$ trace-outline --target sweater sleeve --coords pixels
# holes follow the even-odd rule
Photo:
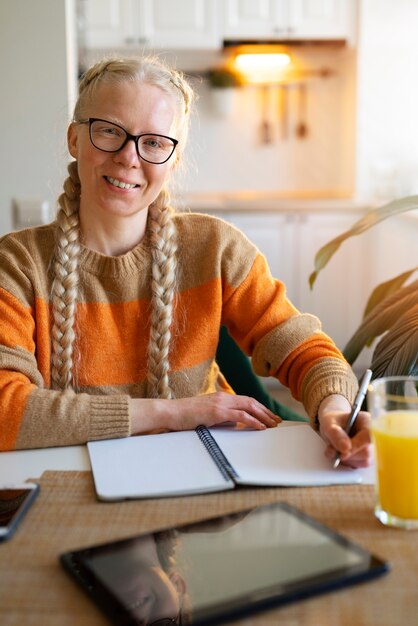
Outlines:
[[[319,319],[313,315],[299,312],[287,298],[285,285],[271,275],[264,256],[257,251],[253,255],[245,276],[242,275],[242,262],[240,262],[241,274],[238,281],[228,266],[225,273],[223,321],[228,327],[231,334],[244,351],[251,356],[254,370],[258,375],[276,377],[281,383],[289,388],[294,398],[302,402],[312,421],[316,419],[319,403],[330,394],[341,394],[352,404],[358,386],[356,377],[341,352],[329,336],[322,331]],[[244,240],[239,244],[244,247],[250,244]],[[234,262],[232,258],[228,258],[228,263]]]
[[[4,289],[0,289],[0,450],[7,450],[53,446],[82,444],[90,440],[127,436],[130,430],[130,424],[127,395],[97,396],[71,391],[54,391],[46,388],[46,370],[42,373],[39,366],[47,360],[44,353],[47,349],[40,337],[34,317],[34,308],[24,303]]]

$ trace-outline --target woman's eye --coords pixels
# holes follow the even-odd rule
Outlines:
[[[122,133],[120,130],[114,127],[103,127],[99,132],[104,135],[114,137],[120,137]]]
[[[147,147],[152,148],[158,148],[160,147],[160,143],[157,140],[153,139],[147,139],[144,143]]]

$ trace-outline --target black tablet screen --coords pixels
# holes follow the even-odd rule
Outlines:
[[[65,566],[79,581],[115,624],[210,624],[317,593],[370,578],[387,570],[387,564],[284,503],[277,503],[183,527],[148,534],[119,542],[65,554],[61,557]]]

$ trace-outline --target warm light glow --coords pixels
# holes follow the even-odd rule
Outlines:
[[[237,55],[235,62],[238,69],[242,72],[259,70],[264,71],[278,70],[290,65],[290,56],[285,53],[277,53],[273,54],[269,54],[241,54]]]
[[[236,56],[234,62],[235,66],[238,70],[245,78],[246,82],[255,83],[272,83],[280,81],[284,71],[290,64],[291,60],[289,54],[285,53],[243,53]]]

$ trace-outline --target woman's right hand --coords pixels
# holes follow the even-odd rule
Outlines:
[[[191,430],[200,425],[212,426],[227,423],[242,424],[250,428],[260,430],[278,425],[281,419],[252,397],[231,394],[223,392],[217,392],[209,394],[172,400],[150,399],[130,399],[131,423],[131,434],[136,435],[158,430],[167,430],[172,431]]]

